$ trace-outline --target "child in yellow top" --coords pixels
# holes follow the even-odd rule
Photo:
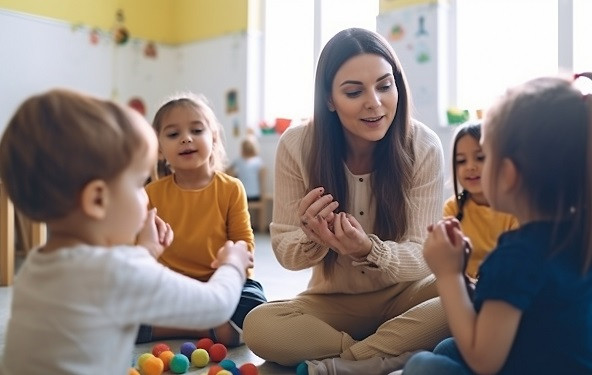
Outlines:
[[[511,215],[493,210],[484,195],[481,183],[481,176],[484,159],[484,155],[479,142],[481,135],[481,123],[468,123],[458,128],[455,134],[453,144],[453,169],[454,195],[445,202],[443,213],[444,217],[454,217],[458,219],[462,230],[472,243],[472,252],[469,258],[466,271],[470,278],[476,279],[479,267],[486,255],[496,246],[499,235],[504,232],[519,227],[516,218]],[[459,192],[459,185],[463,190]]]
[[[171,174],[150,183],[146,187],[150,206],[158,209],[159,216],[169,223],[176,234],[173,242],[158,260],[173,270],[202,281],[207,281],[216,270],[211,266],[217,251],[226,241],[245,241],[250,251],[254,253],[254,235],[251,227],[245,190],[240,180],[223,173],[226,156],[222,140],[222,128],[205,98],[191,93],[171,98],[157,111],[153,123],[159,142],[159,151],[171,170]],[[138,338],[138,342],[169,338],[209,337],[226,345],[233,346],[242,344],[242,324],[245,316],[253,308],[266,301],[261,284],[252,279],[252,269],[250,269],[237,309],[229,322],[209,331],[195,331],[179,330],[161,327],[143,327]]]

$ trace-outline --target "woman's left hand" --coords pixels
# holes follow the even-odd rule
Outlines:
[[[344,212],[340,212],[333,217],[332,228],[325,224],[319,228],[317,235],[323,242],[340,254],[349,256],[353,258],[365,258],[371,250],[372,246],[372,242],[358,221],[351,215]]]

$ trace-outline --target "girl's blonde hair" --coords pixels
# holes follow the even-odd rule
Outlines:
[[[485,119],[485,130],[491,141],[492,153],[486,157],[491,159],[492,171],[498,171],[503,159],[510,159],[516,167],[520,176],[520,189],[532,212],[555,221],[554,233],[558,233],[559,224],[566,221],[571,222],[570,235],[565,238],[553,237],[552,250],[561,251],[568,242],[580,238],[585,247],[583,255],[583,270],[588,270],[592,262],[592,183],[591,179],[592,169],[592,99],[590,95],[585,96],[573,86],[573,77],[543,77],[526,82],[509,90],[488,112]],[[496,181],[495,175],[489,180]]]
[[[216,171],[224,171],[227,164],[227,156],[224,144],[224,134],[223,129],[206,97],[203,95],[187,92],[176,94],[168,98],[161,106],[156,113],[152,125],[158,136],[162,127],[162,120],[173,108],[182,107],[191,108],[199,112],[204,116],[206,123],[213,135],[213,141],[212,152],[209,161],[211,167]],[[168,175],[168,172],[163,173]]]

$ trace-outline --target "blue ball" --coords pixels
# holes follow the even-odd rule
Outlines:
[[[191,356],[193,352],[193,351],[197,349],[195,344],[192,342],[186,342],[182,344],[180,348],[180,353],[186,356],[188,358],[187,359],[191,360]]]
[[[234,368],[236,368],[236,363],[229,359],[225,359],[221,361],[220,360],[219,364],[221,367],[225,369],[230,371]]]

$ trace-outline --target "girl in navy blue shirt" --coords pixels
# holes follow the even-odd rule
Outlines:
[[[422,352],[413,356],[406,364],[403,374],[587,374],[592,373],[592,218],[592,97],[576,89],[573,77],[546,77],[532,80],[511,89],[489,110],[484,121],[481,142],[485,157],[482,176],[484,194],[494,209],[516,215],[521,228],[501,235],[496,248],[480,267],[480,276],[473,301],[468,297],[463,278],[464,250],[470,244],[461,231],[457,219],[447,219],[431,226],[424,247],[424,257],[437,278],[437,285],[453,337],[443,341],[431,352]],[[574,76],[579,80],[592,79],[592,72]]]

